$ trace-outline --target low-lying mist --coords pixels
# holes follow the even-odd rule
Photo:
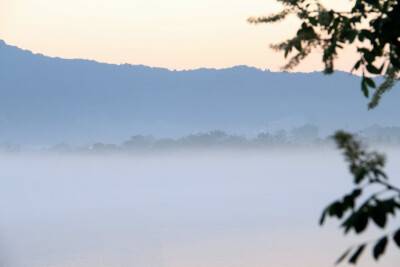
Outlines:
[[[0,219],[0,253],[2,266],[328,266],[354,241],[353,237],[343,238],[335,220],[322,228],[317,225],[320,213],[325,206],[351,189],[351,178],[339,152],[330,147],[320,148],[275,149],[270,151],[200,151],[196,150],[154,154],[133,155],[115,154],[96,155],[12,154],[1,156]],[[400,149],[393,149],[388,153],[389,165],[388,172],[393,182],[399,184],[400,180],[394,175],[400,171]],[[400,259],[397,252],[390,249],[381,261],[384,266],[395,266]],[[372,257],[366,256],[361,259],[361,266],[373,266]]]

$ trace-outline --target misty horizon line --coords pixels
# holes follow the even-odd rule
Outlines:
[[[253,66],[240,64],[227,67],[216,68],[212,67],[204,67],[185,69],[174,69],[166,67],[155,66],[151,66],[142,64],[137,64],[125,62],[123,63],[112,63],[99,61],[94,59],[84,58],[68,58],[57,56],[52,56],[44,54],[40,52],[35,52],[31,50],[20,47],[20,46],[7,43],[5,40],[0,38],[0,45],[3,45],[19,49],[25,52],[31,53],[32,55],[36,55],[45,57],[51,59],[58,59],[74,61],[81,61],[106,65],[115,66],[141,67],[152,69],[163,70],[171,72],[188,72],[193,71],[212,70],[216,71],[221,70],[228,70],[238,68],[246,68],[255,70],[263,72],[277,73],[302,74],[323,73],[323,70],[317,71],[289,71],[283,70],[275,71],[270,69],[264,68],[264,69]],[[356,73],[353,73],[349,71],[339,70],[335,70],[335,72],[342,73],[346,73],[351,75],[360,76]]]
[[[156,137],[150,134],[140,134],[132,135],[129,139],[116,143],[110,143],[98,141],[88,143],[83,145],[69,144],[66,142],[61,142],[51,145],[46,145],[38,146],[34,149],[11,142],[13,141],[0,142],[0,152],[12,153],[17,152],[28,151],[62,153],[79,153],[130,152],[142,152],[213,149],[244,149],[261,150],[277,148],[315,147],[326,146],[330,146],[334,143],[332,135],[321,136],[318,127],[312,124],[306,124],[299,127],[294,127],[290,130],[280,129],[273,131],[263,131],[252,137],[233,133],[228,133],[222,130],[216,130],[205,132],[199,132],[175,138],[171,137]],[[361,130],[351,132],[364,144],[400,145],[400,126],[390,126],[386,127],[375,124]]]

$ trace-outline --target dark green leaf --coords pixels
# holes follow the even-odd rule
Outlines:
[[[285,51],[285,55],[284,53],[285,58],[286,58],[288,54],[291,50],[292,49],[292,45],[290,44],[286,47]]]
[[[393,239],[397,245],[398,246],[400,247],[400,228],[399,231],[398,229],[394,235],[393,234]]]
[[[358,213],[352,213],[342,224],[341,226],[345,228],[344,232],[347,234],[349,230],[353,227],[354,227],[354,223],[356,218],[358,215]]]
[[[375,169],[374,171],[375,175],[376,175],[385,179],[388,179],[387,175],[381,170],[379,169]]]
[[[358,32],[356,30],[352,30],[352,32],[351,30],[347,36],[348,41],[351,43],[353,43],[355,39],[355,36],[356,38]]]
[[[367,38],[371,40],[373,40],[375,37],[374,33],[369,30],[364,29],[362,30],[361,30],[360,34],[362,34]]]
[[[387,243],[388,240],[386,236],[385,236],[378,241],[373,250],[373,255],[376,260],[384,253]]]
[[[340,257],[339,257],[335,263],[336,265],[343,261],[349,254],[352,250],[352,248],[347,249]]]
[[[294,44],[295,48],[300,52],[302,51],[302,48],[300,40],[296,39],[293,44]]]
[[[380,6],[379,1],[377,0],[365,0],[365,2],[377,8],[381,7]]]
[[[326,210],[324,210],[321,216],[319,223],[321,225],[324,223],[326,215]]]
[[[348,208],[352,208],[353,210],[355,203],[353,195],[348,195],[344,197],[343,201],[344,207],[345,205],[344,209],[346,210]]]
[[[391,57],[390,60],[391,64],[396,68],[400,69],[400,62],[399,58],[397,58]]]
[[[361,189],[356,189],[352,192],[352,196],[355,198],[361,195],[362,191]]]
[[[369,93],[368,88],[365,82],[363,80],[361,88],[363,93],[366,98],[370,97],[369,96]],[[361,180],[362,179],[357,179],[357,178],[356,176],[356,181],[359,181],[355,183],[359,183]]]
[[[368,223],[368,216],[366,212],[361,211],[357,212],[359,213],[355,220],[354,225],[355,230],[357,234],[360,233],[365,230],[366,227]]]
[[[363,32],[360,32],[358,36],[359,41],[362,42],[364,41],[364,38],[365,36]]]
[[[349,260],[349,264],[350,263],[356,264],[357,261],[359,256],[360,256],[364,249],[366,245],[364,244],[362,245],[360,245],[356,251],[351,257]]]
[[[396,204],[394,200],[393,199],[389,199],[384,201],[379,202],[381,207],[382,207],[383,210],[387,213],[393,214],[393,215],[395,214],[395,210]]]
[[[358,70],[358,69],[360,66],[362,61],[361,60],[357,61],[358,62],[354,65],[353,69]]]
[[[376,88],[375,82],[370,78],[368,77],[363,77],[363,78],[368,86],[374,88]]]
[[[375,56],[372,52],[365,48],[361,48],[360,50],[363,54],[364,59],[368,62],[368,66],[369,65],[375,60]]]
[[[377,69],[374,65],[370,64],[369,63],[366,67],[369,72],[373,74],[379,74],[381,73],[379,69]]]
[[[323,10],[319,12],[318,16],[318,20],[320,24],[326,27],[330,24],[333,18],[332,13],[330,12],[325,11],[327,10]]]
[[[358,184],[365,178],[368,173],[368,171],[364,168],[358,168],[360,169],[356,169],[355,176],[355,180],[353,181],[357,184]],[[364,82],[363,84],[362,82],[362,86],[364,94],[368,99],[368,89]],[[366,91],[364,93],[364,86]]]
[[[344,208],[343,204],[341,202],[337,201],[336,201],[328,207],[328,214],[331,216],[335,216],[339,218],[341,218],[343,216]]]
[[[377,225],[381,228],[384,228],[386,224],[387,218],[386,213],[384,210],[383,206],[379,205],[375,207],[371,210],[371,216],[376,225]]]
[[[336,30],[339,24],[339,19],[335,19],[334,21],[331,29],[333,30],[334,28]]]
[[[355,16],[351,18],[350,21],[354,26],[355,24],[360,22],[361,21],[361,17],[359,16]]]
[[[313,26],[317,26],[318,21],[317,20],[315,17],[309,17],[309,21]]]

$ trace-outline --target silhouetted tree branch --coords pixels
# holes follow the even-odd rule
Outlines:
[[[273,23],[282,21],[290,14],[296,15],[302,22],[295,36],[283,42],[270,46],[277,51],[283,51],[285,59],[290,53],[294,53],[282,70],[291,70],[317,49],[323,50],[322,59],[325,74],[330,74],[334,72],[334,64],[340,50],[352,44],[356,44],[359,58],[355,62],[352,71],[359,70],[362,74],[361,89],[365,97],[369,99],[371,90],[375,90],[368,104],[369,109],[376,108],[383,94],[392,88],[399,79],[400,71],[400,0],[352,0],[353,5],[351,9],[346,11],[327,10],[318,0],[276,0],[283,4],[283,10],[279,13],[261,17],[251,17],[247,21],[254,24],[263,23]],[[369,152],[349,133],[339,131],[334,136],[337,145],[343,152],[354,180],[355,189],[341,199],[330,204],[322,213],[320,224],[324,223],[326,216],[335,217],[342,221],[341,226],[346,234],[353,229],[357,235],[362,233],[371,220],[382,229],[386,226],[388,217],[395,214],[396,210],[400,209],[400,189],[387,181],[387,176],[383,170],[385,163],[385,155],[375,152]],[[399,247],[400,245],[400,228],[394,232],[383,236],[374,242],[373,255],[376,260],[384,253],[390,236]],[[355,264],[369,243],[363,243],[347,250],[339,259],[337,263],[341,262],[350,255],[349,263]],[[377,185],[383,188],[369,196],[361,205],[357,205],[357,201],[362,194],[364,188],[373,185]],[[384,75],[384,81],[378,86],[372,78],[376,75]]]

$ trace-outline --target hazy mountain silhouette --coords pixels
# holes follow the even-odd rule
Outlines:
[[[137,65],[119,65],[105,64],[87,60],[71,60],[47,57],[14,47],[0,40],[0,141],[10,140],[23,144],[53,144],[58,142],[81,143],[97,141],[116,142],[123,140],[134,134],[149,134],[175,137],[197,132],[218,129],[240,134],[254,134],[262,130],[274,130],[278,128],[297,126],[307,123],[315,124],[325,133],[340,128],[356,129],[376,123],[383,125],[397,125],[400,111],[398,104],[400,93],[396,88],[384,96],[382,103],[376,110],[367,111],[367,100],[360,95],[360,78],[341,72],[328,76],[318,73],[302,74],[276,73],[243,66],[219,70],[213,69],[202,69],[186,71],[174,71]]]

